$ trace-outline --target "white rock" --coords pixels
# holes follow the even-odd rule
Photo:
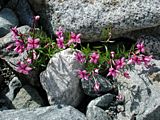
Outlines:
[[[86,120],[86,118],[83,113],[80,112],[74,108],[70,106],[64,106],[58,105],[60,106],[53,106],[45,107],[34,109],[29,109],[13,110],[7,110],[0,112],[0,120]]]
[[[60,52],[54,55],[50,60],[45,71],[43,71],[40,75],[40,81],[48,96],[49,103],[52,104],[60,103],[69,105],[76,106],[80,103],[82,95],[82,92],[80,87],[79,80],[76,73],[76,70],[81,68],[82,67],[75,59],[74,55],[74,51],[71,49],[67,49],[65,50]]]
[[[124,95],[125,97],[125,112],[123,113],[119,113],[117,119],[118,120],[131,120],[132,117],[135,116],[137,120],[159,120],[160,118],[160,94],[159,95],[160,87],[160,61],[155,60],[151,61],[157,66],[154,66],[149,69],[144,68],[144,66],[140,66],[136,65],[135,68],[135,70],[131,71],[129,71],[131,78],[130,80],[120,77],[118,79],[121,85],[120,93]]]
[[[114,99],[115,96],[111,94],[105,94],[105,95],[98,97],[90,102],[88,106],[87,105],[87,109],[86,116],[88,120],[111,120],[111,117],[106,113],[104,109],[108,109],[108,107],[109,107],[111,103]]]

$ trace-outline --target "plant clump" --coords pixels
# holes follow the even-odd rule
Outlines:
[[[93,93],[93,91],[99,95],[109,91],[113,88],[113,84],[115,80],[118,75],[124,76],[125,78],[130,79],[130,76],[128,70],[136,64],[144,64],[147,68],[153,56],[147,56],[143,53],[145,53],[144,43],[139,43],[132,47],[130,50],[126,51],[125,48],[121,49],[117,49],[117,51],[112,51],[108,50],[107,44],[111,42],[110,37],[111,39],[111,33],[105,34],[108,35],[107,40],[102,42],[101,46],[91,49],[89,44],[86,46],[82,46],[80,38],[81,34],[76,34],[73,32],[69,33],[65,32],[63,28],[59,27],[55,33],[57,37],[55,41],[50,38],[48,38],[46,34],[40,30],[37,30],[35,27],[36,22],[41,18],[35,15],[34,20],[33,28],[27,33],[23,34],[18,31],[16,27],[11,29],[12,33],[12,38],[14,43],[9,45],[6,49],[9,50],[13,49],[17,54],[22,54],[25,50],[28,55],[24,60],[17,63],[17,72],[24,74],[28,74],[33,69],[45,69],[50,58],[56,53],[67,48],[71,48],[75,50],[74,54],[75,58],[79,63],[84,65],[84,69],[77,69],[77,75],[81,80],[83,89],[85,89],[87,94]],[[101,50],[102,46],[106,50]],[[79,50],[75,49],[80,46]],[[103,34],[107,32],[102,31]],[[105,38],[107,37],[102,37]]]

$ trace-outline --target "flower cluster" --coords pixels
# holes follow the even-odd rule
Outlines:
[[[17,72],[25,74],[27,74],[33,69],[30,67],[34,60],[38,59],[38,58],[37,54],[35,50],[40,47],[40,39],[38,38],[31,37],[31,35],[29,34],[23,34],[18,31],[16,27],[15,27],[11,29],[12,37],[12,39],[14,42],[6,47],[7,52],[8,51],[12,49],[12,47],[14,51],[19,54],[23,53],[25,50],[28,54],[27,59],[26,57],[22,63],[22,61],[18,61],[17,63],[17,67],[16,68]],[[39,18],[39,16],[35,16],[34,21],[36,22]]]
[[[75,54],[75,58],[79,63],[83,63],[84,64],[88,62],[93,64],[97,64],[99,59],[99,54],[96,52],[91,53],[89,56],[89,60],[87,60],[87,58],[82,52],[78,51],[77,50]],[[83,79],[88,80],[89,75],[90,74],[85,71],[87,70],[79,70],[78,72],[79,78]],[[96,69],[91,73],[93,74],[98,72],[98,69]]]
[[[119,74],[117,73],[122,73],[123,76],[129,79],[130,77],[128,71],[122,72],[121,69],[126,68],[124,67],[130,64],[136,64],[140,65],[140,64],[144,63],[145,66],[148,66],[152,58],[152,56],[146,56],[142,54],[146,51],[145,50],[144,43],[138,43],[136,46],[137,51],[133,52],[132,55],[128,55],[131,56],[127,59],[126,59],[123,57],[117,60],[114,60],[114,57],[112,57],[112,62],[113,60],[112,64],[114,67],[111,66],[110,70],[109,68],[109,72],[107,76],[111,76],[115,77]]]
[[[115,51],[108,52],[110,51],[106,50],[105,52],[97,49],[91,50],[88,45],[87,48],[81,46],[81,50],[75,50],[75,60],[77,60],[80,64],[84,64],[85,68],[86,69],[81,69],[77,70],[78,77],[83,80],[89,81],[90,80],[94,80],[94,91],[99,91],[101,84],[95,79],[93,79],[103,71],[105,71],[105,77],[108,77],[115,78],[119,75],[121,75],[128,79],[130,79],[130,77],[129,73],[126,68],[128,67],[126,66],[138,64],[139,65],[143,63],[146,66],[148,66],[152,58],[152,56],[147,56],[143,54],[145,52],[145,48],[143,43],[138,43],[136,46],[136,51],[132,51],[128,54],[127,58],[126,56],[120,57],[118,58]],[[43,59],[50,59],[53,55],[54,54],[59,51],[65,49],[69,47],[74,48],[79,44],[81,45],[81,40],[80,38],[81,34],[76,34],[73,32],[70,33],[68,40],[64,39],[67,38],[64,33],[64,31],[61,26],[58,29],[55,33],[57,37],[55,41],[45,38],[46,41],[40,41],[40,36],[38,37],[35,36],[35,26],[34,24],[33,26],[33,34],[29,33],[27,34],[23,34],[18,31],[16,27],[12,28],[11,30],[12,34],[12,38],[15,44],[11,44],[5,49],[9,50],[13,49],[16,53],[20,54],[26,51],[28,54],[27,58],[26,58],[22,61],[18,61],[17,66],[17,70],[19,73],[28,74],[33,68],[33,63],[37,60],[41,59],[40,60],[39,64],[44,63]],[[37,20],[39,20],[39,16],[35,16],[34,18],[34,22],[36,25]]]
[[[96,66],[98,65],[98,63],[100,56],[98,52],[97,51],[93,51],[93,52],[88,55],[90,56],[85,55],[82,51],[76,51],[75,54],[75,58],[79,63],[84,64],[88,64]],[[95,68],[94,69],[94,70],[90,72],[87,71],[82,69],[80,70],[78,70],[78,76],[80,79],[87,80],[91,80],[89,79],[91,75],[94,76],[98,74],[99,69]],[[95,79],[94,84],[95,82],[94,86],[94,90],[97,91],[99,90],[100,86],[99,81],[98,83]],[[87,67],[87,66],[88,65],[84,66]]]
[[[71,32],[70,36],[71,35],[69,40],[68,40],[67,44],[63,43],[65,42],[64,39],[64,29],[63,31],[62,27],[58,27],[60,28],[56,31],[55,35],[56,34],[58,38],[56,39],[58,48],[63,49],[64,49],[72,45],[73,43],[74,47],[78,46],[76,45],[81,43],[80,36],[82,34],[77,34],[77,35],[73,32]]]
[[[119,75],[121,75],[128,79],[130,79],[130,76],[128,71],[127,70],[127,66],[132,65],[139,64],[137,65],[143,64],[146,66],[148,66],[152,58],[152,56],[147,56],[143,54],[145,52],[145,48],[143,43],[138,43],[136,46],[136,51],[129,53],[127,58],[123,57],[120,58],[116,58],[116,55],[114,51],[112,51],[109,53],[110,55],[109,59],[107,61],[105,58],[103,62],[100,62],[100,57],[102,58],[106,57],[100,54],[102,53],[96,51],[92,52],[87,58],[87,55],[82,52],[78,51],[77,51],[75,55],[75,59],[80,63],[83,64],[81,63],[85,64],[85,69],[87,69],[89,67],[93,68],[92,69],[88,71],[83,69],[78,71],[78,75],[80,79],[87,80],[91,80],[88,78],[94,78],[95,75],[100,74],[99,71],[103,65],[107,64],[109,65],[104,68],[109,72],[106,72],[106,77],[110,77],[115,78]],[[97,91],[100,89],[100,83],[99,83],[95,80],[94,90]],[[106,52],[108,52],[107,50]]]
[[[44,62],[44,61],[48,61],[55,53],[72,46],[74,46],[74,47],[81,43],[80,36],[80,34],[76,34],[73,32],[70,33],[70,37],[68,41],[65,40],[64,30],[60,26],[58,29],[55,33],[57,36],[56,41],[54,41],[51,39],[47,39],[47,37],[46,36],[40,40],[41,36],[42,35],[37,35],[36,37],[35,25],[40,18],[39,16],[35,16],[34,18],[34,22],[33,27],[29,33],[27,33],[23,34],[18,31],[16,27],[15,27],[11,29],[12,34],[13,44],[8,45],[6,48],[8,51],[12,49],[16,52],[16,53],[21,54],[25,51],[26,51],[28,56],[22,61],[18,61],[17,66],[17,72],[25,74],[27,74],[34,68],[32,67],[37,68],[35,67],[40,66],[36,64],[45,64]],[[77,53],[77,60],[80,60],[80,58],[82,64],[85,60],[86,59],[80,54],[82,53]],[[83,58],[85,59],[82,59],[81,58],[82,57]],[[47,62],[45,63],[47,64]],[[87,77],[86,78],[87,80]]]

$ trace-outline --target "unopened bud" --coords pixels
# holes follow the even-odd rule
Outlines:
[[[112,58],[116,57],[115,56],[115,52],[113,51],[110,52]]]
[[[40,15],[39,17],[38,15],[34,17],[35,21],[38,21],[40,19]]]

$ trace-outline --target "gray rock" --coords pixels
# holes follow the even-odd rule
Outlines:
[[[119,113],[116,120],[131,120],[135,117],[138,120],[159,120],[160,118],[160,97],[159,93],[160,85],[160,62],[157,60],[152,60],[152,64],[154,64],[149,69],[145,68],[142,64],[141,66],[136,65],[135,67],[136,68],[131,71],[129,71],[131,78],[130,80],[126,80],[125,78],[119,76],[117,79],[118,82],[119,80],[120,88],[120,93],[124,95],[125,97],[125,112]]]
[[[17,109],[28,108],[37,108],[43,106],[43,101],[38,92],[33,87],[29,86],[25,85],[27,86],[23,86],[17,94],[16,96],[12,102],[13,106]]]
[[[82,87],[85,93],[90,96],[93,97],[101,96],[102,95],[107,93],[113,89],[113,85],[111,84],[109,79],[107,79],[100,75],[98,75],[94,77],[94,79],[92,78],[93,79],[91,79],[87,81],[88,80],[84,80],[82,79],[81,81]],[[94,81],[95,78],[96,80],[100,85],[100,89],[97,91],[94,90],[95,80]]]
[[[0,13],[0,37],[2,37],[8,33],[9,33],[10,29],[11,28],[17,26],[18,26],[19,23],[17,18],[15,14],[11,9],[5,8],[1,10]]]
[[[21,88],[22,86],[21,82],[20,81],[17,77],[14,77],[10,82],[8,88],[9,86],[9,93],[8,91],[6,95],[8,98],[9,99],[12,101],[14,98],[16,94],[16,90]]]
[[[109,94],[105,94],[105,95],[98,97],[90,102],[88,106],[88,108],[91,107],[95,106],[100,107],[102,107],[106,109],[108,108],[110,104],[114,99],[115,95]]]
[[[125,110],[124,106],[122,105],[118,105],[117,107],[117,111],[120,112],[124,112]]]
[[[45,71],[43,71],[40,75],[40,81],[42,85],[48,96],[49,103],[52,105],[52,104],[63,103],[61,104],[66,104],[74,106],[77,106],[80,102],[83,94],[80,87],[79,80],[76,73],[76,70],[81,68],[81,66],[75,59],[74,52],[71,48],[67,49],[55,54],[50,60]]]
[[[22,25],[27,25],[32,26],[33,24],[33,20],[34,16],[33,11],[32,11],[30,6],[28,2],[28,0],[10,0],[7,5],[8,8],[14,9],[14,10],[16,13],[18,17],[21,24]]]
[[[88,120],[112,120],[111,118],[105,111],[110,105],[110,104],[113,100],[115,96],[111,94],[107,94],[105,95],[104,95],[95,99],[96,100],[92,100],[87,107],[87,111],[86,116]]]
[[[29,109],[15,110],[17,111],[13,110],[9,110],[0,112],[0,120],[87,120],[85,116],[80,112],[74,108],[70,106],[48,106],[50,107],[45,107],[34,109]]]
[[[112,118],[102,109],[98,107],[94,106],[90,108],[89,107],[87,114],[87,119],[90,120],[112,120]]]
[[[1,92],[2,93],[0,99],[0,105],[1,103],[0,107],[2,111],[5,108],[10,109],[14,109],[31,108],[35,108],[40,107],[44,105],[43,102],[43,101],[39,94],[33,87],[29,86],[26,86],[28,85],[22,87],[22,85],[18,78],[16,77],[14,77],[10,82],[8,86],[9,88],[9,90],[6,89]],[[8,91],[7,93],[5,92]]]
[[[12,35],[13,34],[9,33],[7,35],[2,38],[0,38],[0,56],[3,60],[7,62],[7,63],[12,69],[16,71],[17,63],[18,61],[22,61],[27,58],[27,52],[25,51],[21,54],[19,55],[12,50],[8,51],[7,52],[6,47],[14,42],[12,39]],[[28,75],[20,74],[18,74],[20,79],[24,81],[26,81],[35,86],[40,86],[39,79],[39,75],[38,70],[32,70]],[[18,31],[22,33],[22,34],[27,33],[29,32],[31,28],[28,26],[21,26],[23,27],[19,27],[18,30]]]
[[[159,0],[152,0],[154,1],[146,0],[148,1],[142,0],[122,0],[124,1],[116,0],[63,0],[47,0],[46,3],[45,7],[41,9],[38,13],[41,17],[42,23],[44,28],[51,34],[60,26],[64,27],[66,31],[73,31],[77,33],[82,33],[82,38],[84,42],[89,41],[98,41],[100,40],[102,28],[106,28],[110,26],[112,27],[112,36],[114,36],[118,37],[120,34],[135,30],[144,29],[144,28],[153,27],[160,25],[160,20],[159,22],[160,14],[160,10],[159,6],[160,2]]]

